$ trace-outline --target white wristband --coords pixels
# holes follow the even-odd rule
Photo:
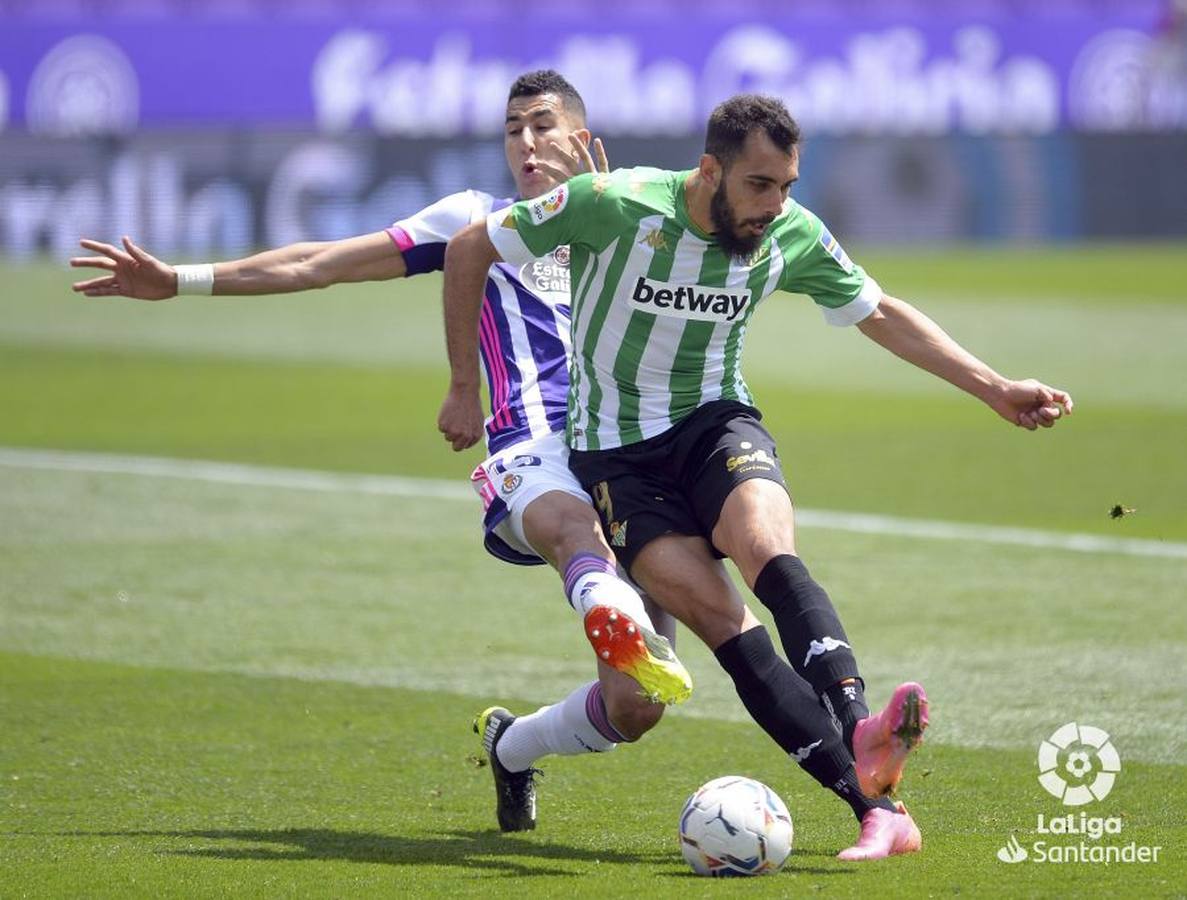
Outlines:
[[[198,265],[182,265],[174,266],[177,278],[177,295],[212,295],[214,283],[214,264],[207,263]]]

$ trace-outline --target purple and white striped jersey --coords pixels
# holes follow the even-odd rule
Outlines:
[[[516,442],[565,431],[568,379],[567,360],[570,344],[569,247],[560,247],[547,256],[520,266],[499,262],[489,270],[480,319],[480,350],[490,398],[490,414],[486,421],[488,455],[493,454]],[[387,232],[405,258],[408,276],[442,269],[447,241],[465,227],[514,202],[510,199],[498,199],[479,191],[469,190],[445,197],[411,217],[396,222]]]

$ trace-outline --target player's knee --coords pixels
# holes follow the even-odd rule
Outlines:
[[[781,503],[766,502],[765,497],[755,497],[753,503],[726,504],[713,532],[713,542],[737,564],[749,582],[771,559],[784,554],[795,555],[794,522],[789,502]]]
[[[546,552],[552,561],[563,565],[577,553],[590,552],[605,556],[609,555],[596,513],[589,504],[569,495],[550,493],[533,502],[525,512],[524,521],[525,531],[534,548]]]
[[[654,703],[636,694],[632,697],[611,697],[607,703],[607,711],[611,722],[616,730],[629,741],[636,741],[659,723],[665,708],[662,703]]]
[[[591,553],[608,558],[612,555],[601,530],[601,525],[591,509],[588,514],[577,517],[567,518],[557,531],[557,559],[570,559],[578,553]]]
[[[782,555],[795,555],[794,541],[790,534],[781,534],[774,530],[762,528],[743,536],[736,544],[735,552],[729,554],[750,583],[770,560]]]

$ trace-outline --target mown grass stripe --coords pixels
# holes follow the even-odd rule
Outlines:
[[[384,475],[369,475],[209,461],[97,453],[0,447],[0,465],[19,468],[172,478],[259,487],[472,501],[475,494],[465,485],[443,480]],[[796,514],[798,524],[821,529],[925,539],[967,541],[1054,549],[1084,553],[1108,553],[1128,556],[1187,559],[1187,543],[1146,539],[1115,538],[1099,535],[901,517],[855,512],[799,508]]]

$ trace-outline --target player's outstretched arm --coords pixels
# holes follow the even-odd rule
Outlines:
[[[181,293],[210,294],[231,296],[275,294],[322,288],[339,283],[386,280],[406,275],[405,259],[385,232],[379,232],[331,242],[302,242],[239,259],[200,266],[174,266],[157,259],[125,236],[120,247],[86,238],[79,245],[99,255],[71,258],[71,267],[102,269],[108,274],[74,283],[72,289],[89,297],[119,296],[151,301],[169,299]]]
[[[450,385],[438,417],[438,429],[456,452],[474,446],[482,437],[484,419],[481,406],[478,340],[483,291],[489,269],[500,257],[487,233],[485,221],[478,221],[458,232],[448,243],[445,255],[443,298],[447,353],[451,374]]]
[[[980,399],[1009,422],[1029,430],[1051,426],[1063,415],[1070,415],[1074,405],[1070,394],[1032,379],[1017,381],[1005,378],[961,346],[928,317],[905,301],[884,295],[875,311],[857,326],[865,335],[896,355],[946,380]]]

